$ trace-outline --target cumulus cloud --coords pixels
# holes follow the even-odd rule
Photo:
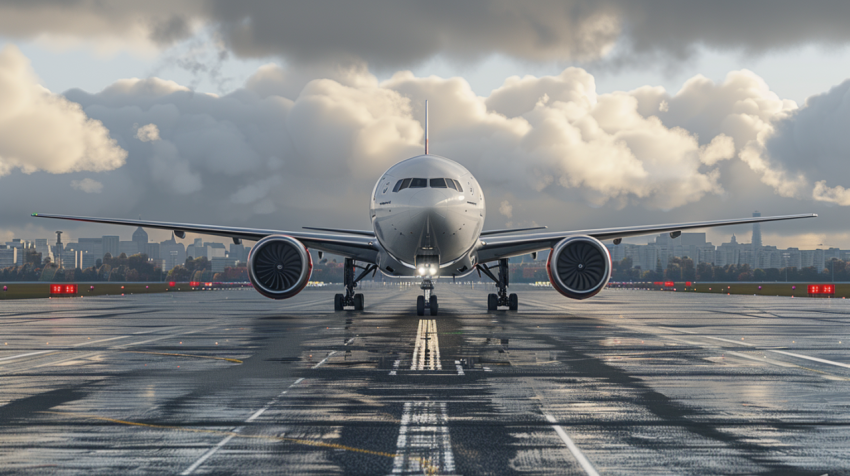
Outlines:
[[[369,192],[386,167],[423,151],[424,100],[431,99],[431,152],[457,160],[476,175],[499,214],[520,226],[541,222],[555,229],[591,225],[605,217],[630,223],[699,219],[706,210],[719,218],[734,214],[724,205],[748,196],[747,203],[766,211],[758,200],[825,200],[843,204],[846,184],[826,166],[818,173],[794,167],[775,154],[773,141],[800,130],[805,110],[834,111],[842,94],[833,92],[801,109],[775,95],[759,77],[747,71],[733,72],[719,84],[695,76],[675,94],[650,86],[607,94],[597,94],[593,77],[581,68],[568,68],[557,76],[510,78],[488,97],[477,96],[463,78],[418,77],[405,70],[382,82],[361,65],[337,69],[331,77],[307,82],[296,94],[288,69],[266,65],[239,90],[224,96],[198,94],[178,84],[156,78],[120,80],[96,95],[73,89],[63,98],[88,120],[97,121],[128,154],[124,166],[99,172],[96,177],[75,176],[76,188],[102,183],[101,193],[78,194],[81,202],[65,203],[45,195],[32,197],[32,206],[57,212],[112,216],[144,216],[158,219],[290,229],[306,226],[364,227]],[[6,201],[28,189],[52,190],[50,174],[27,176],[16,170],[16,177],[0,188],[0,201]],[[14,222],[22,219],[3,209],[0,218]],[[815,182],[828,180],[816,189]]]
[[[155,141],[160,139],[158,127],[154,124],[148,124],[137,129],[136,138],[143,142]]]
[[[40,86],[27,58],[16,47],[9,45],[0,50],[0,176],[8,174],[16,168],[26,173],[41,171],[53,173],[66,173],[78,171],[102,171],[114,169],[123,165],[127,154],[110,136],[108,129],[99,121],[88,118],[80,106],[61,96],[53,94]]]
[[[850,137],[847,132],[850,128],[850,79],[825,93],[809,98],[805,107],[776,122],[773,126],[774,132],[764,139],[760,157],[765,161],[771,163],[788,175],[799,177],[804,191],[812,190],[811,195],[815,200],[847,206],[850,202],[844,178],[850,176]]]
[[[86,193],[101,193],[103,189],[103,184],[97,181],[90,178],[86,178],[81,180],[73,180],[71,183],[72,188],[82,191]]]
[[[509,201],[505,200],[500,203],[499,212],[504,216],[508,218],[511,218],[513,213],[513,208]]]

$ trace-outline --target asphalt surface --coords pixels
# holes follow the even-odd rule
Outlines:
[[[439,284],[440,316],[415,316],[416,287],[366,286],[366,311],[333,313],[333,289],[307,290],[291,300],[276,303],[249,290],[3,302],[0,310],[0,472],[44,474],[678,474],[850,474],[850,301],[610,290],[584,303],[567,300],[552,290],[520,287],[520,311],[486,312],[486,287]]]

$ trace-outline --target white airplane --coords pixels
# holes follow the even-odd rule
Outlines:
[[[379,270],[389,277],[421,277],[423,294],[417,298],[417,315],[438,315],[438,297],[432,293],[432,280],[438,277],[462,277],[477,270],[495,281],[498,292],[488,294],[488,311],[503,307],[518,310],[517,294],[508,294],[508,258],[528,254],[535,258],[539,251],[551,250],[546,267],[552,287],[570,299],[585,299],[596,295],[608,282],[612,267],[610,253],[600,240],[613,240],[616,245],[625,237],[668,232],[675,239],[683,230],[814,217],[818,214],[805,214],[670,224],[511,235],[515,233],[544,229],[540,227],[483,231],[485,204],[483,190],[470,172],[459,164],[444,157],[429,154],[426,100],[425,154],[399,162],[386,171],[377,183],[371,196],[370,217],[373,231],[303,227],[314,232],[300,232],[136,220],[112,219],[33,213],[34,217],[51,218],[172,230],[181,239],[187,232],[229,237],[238,245],[243,240],[256,241],[247,262],[250,280],[260,294],[273,299],[289,299],[303,290],[310,278],[313,263],[308,249],[344,256],[344,294],[335,295],[335,310],[340,311],[347,307],[364,310],[364,294],[354,292],[358,282]]]

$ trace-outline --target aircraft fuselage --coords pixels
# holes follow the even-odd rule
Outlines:
[[[421,155],[399,162],[386,171],[376,185],[371,196],[370,221],[382,251],[378,255],[378,267],[383,273],[393,276],[459,276],[469,273],[476,263],[475,251],[485,218],[485,205],[483,193],[477,181],[469,171],[459,164],[446,158],[434,155]]]

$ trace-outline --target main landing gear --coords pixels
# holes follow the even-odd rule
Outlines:
[[[498,277],[495,276],[491,270],[494,269],[484,264],[478,264],[479,275],[482,272],[494,281],[499,292],[495,294],[492,293],[488,295],[488,311],[495,311],[499,307],[507,307],[512,311],[518,310],[518,298],[517,294],[513,293],[509,295],[506,290],[509,284],[509,270],[508,259],[500,259],[498,262]]]
[[[377,270],[377,265],[371,264],[364,267],[355,265],[353,259],[349,258],[345,258],[344,263],[344,278],[345,294],[336,294],[334,298],[334,307],[335,311],[342,311],[346,307],[354,307],[354,310],[361,311],[364,309],[364,297],[362,293],[355,293],[353,289],[357,287],[358,282],[371,272],[374,276]],[[354,274],[357,267],[363,270],[356,278]]]
[[[423,291],[423,295],[417,297],[417,316],[424,316],[426,309],[429,310],[431,316],[438,316],[438,304],[437,297],[431,293],[434,287],[430,278],[425,277],[420,287]]]

